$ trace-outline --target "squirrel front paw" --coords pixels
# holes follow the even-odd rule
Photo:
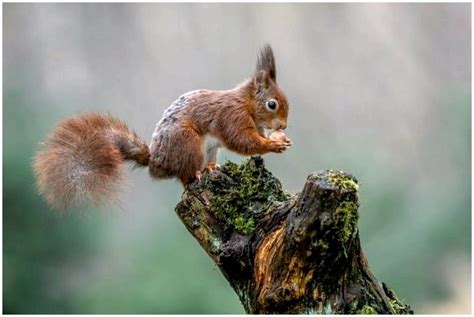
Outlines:
[[[272,142],[272,152],[280,153],[284,151],[292,145],[292,141],[280,130],[279,130],[272,132],[269,136],[269,138]]]
[[[277,153],[281,153],[287,149],[291,146],[291,140],[290,142],[282,140],[272,140],[270,144],[270,151],[273,152]]]

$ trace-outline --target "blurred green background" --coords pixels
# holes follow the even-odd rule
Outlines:
[[[353,173],[361,182],[360,235],[373,273],[388,284],[419,313],[470,313],[471,169],[471,28],[470,4],[3,4],[3,306],[4,313],[244,313],[237,296],[173,212],[183,190],[177,181],[152,182],[145,170],[129,171],[130,185],[120,205],[60,214],[51,212],[36,192],[31,164],[36,147],[60,119],[84,111],[108,111],[126,120],[141,136],[148,140],[164,109],[181,93],[200,88],[229,89],[252,73],[257,50],[267,41],[273,45],[277,60],[279,83],[291,101],[288,133],[295,145],[283,154],[265,156],[267,167],[281,180],[287,191],[300,191],[307,175],[317,169],[335,168]],[[239,161],[243,158],[223,151],[219,159]]]

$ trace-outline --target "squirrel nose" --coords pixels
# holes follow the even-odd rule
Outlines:
[[[279,124],[279,128],[277,128],[283,130],[287,128],[287,123],[286,122],[282,122]]]
[[[276,119],[278,120],[273,120],[270,125],[272,129],[277,130],[281,130],[286,129],[287,125],[287,122],[282,120],[280,120]]]

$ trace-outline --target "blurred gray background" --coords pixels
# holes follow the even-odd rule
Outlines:
[[[265,155],[267,167],[281,180],[287,191],[300,191],[307,175],[318,169],[335,168],[353,173],[361,183],[360,236],[372,270],[419,313],[470,313],[471,185],[471,108],[471,4],[51,4],[3,4],[3,242],[3,308],[6,313],[244,313],[237,297],[215,266],[182,225],[173,211],[183,189],[177,181],[152,182],[146,170],[130,171],[130,187],[120,205],[60,215],[50,211],[35,191],[31,163],[36,147],[61,119],[84,111],[109,112],[125,120],[148,141],[164,109],[183,92],[200,88],[230,89],[252,73],[257,50],[267,41],[273,46],[277,59],[278,81],[290,100],[289,135],[295,145],[283,154]],[[242,161],[240,157],[223,150],[219,160]]]

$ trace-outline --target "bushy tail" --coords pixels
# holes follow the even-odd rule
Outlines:
[[[124,183],[124,176],[123,164],[125,160],[132,160],[139,166],[148,166],[150,154],[148,146],[132,131],[127,126],[124,122],[109,115],[104,115],[93,113],[87,113],[61,121],[54,131],[46,140],[36,154],[34,161],[34,169],[36,176],[38,189],[52,207],[59,209],[65,209],[86,201],[98,204],[114,199]]]

